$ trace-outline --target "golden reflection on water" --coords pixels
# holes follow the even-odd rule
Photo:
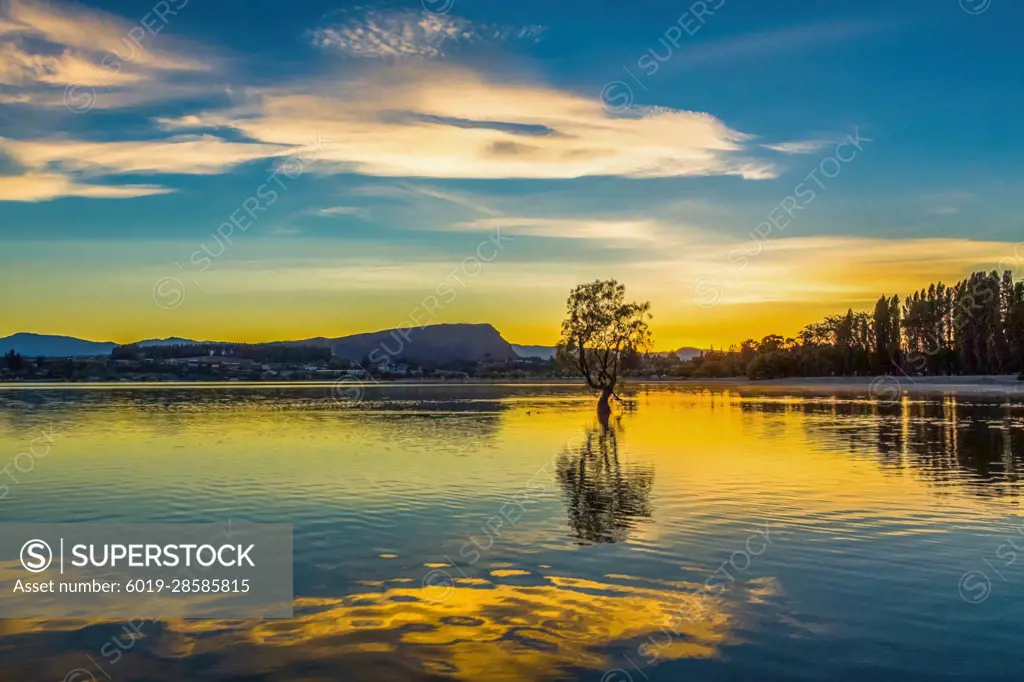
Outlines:
[[[642,666],[642,642],[658,640],[658,662],[712,657],[734,642],[745,608],[784,591],[773,578],[742,579],[714,598],[693,596],[698,584],[673,579],[683,566],[710,573],[714,566],[689,559],[690,541],[730,524],[748,530],[769,520],[774,528],[849,535],[934,533],[972,518],[997,515],[1016,505],[1024,415],[1019,405],[977,407],[955,397],[882,405],[850,397],[753,396],[735,392],[670,391],[658,388],[638,392],[635,407],[605,432],[595,423],[590,396],[565,390],[549,396],[472,395],[456,407],[429,400],[347,411],[316,397],[272,401],[209,393],[196,401],[131,399],[51,405],[44,411],[9,409],[0,412],[0,452],[18,452],[26,432],[49,420],[58,438],[49,457],[11,494],[31,508],[33,491],[81,495],[88,510],[98,496],[229,508],[290,500],[288,509],[327,509],[343,500],[346,511],[459,508],[478,498],[502,499],[544,470],[562,506],[538,538],[523,527],[508,529],[500,540],[526,557],[543,545],[562,561],[556,575],[512,565],[491,565],[484,577],[458,578],[440,599],[419,581],[440,554],[419,559],[421,571],[397,576],[392,562],[408,558],[403,547],[366,547],[366,556],[343,557],[354,562],[379,561],[376,579],[333,585],[332,597],[297,598],[295,619],[284,621],[163,620],[144,629],[145,653],[127,653],[116,662],[115,679],[190,679],[244,676],[269,680],[384,679],[551,680],[572,669],[601,670],[622,666],[608,648],[628,646]],[[69,669],[90,666],[86,654],[107,662],[87,644],[110,636],[83,635],[102,625],[97,621],[0,620],[0,660],[17,661],[13,679],[63,679]],[[606,566],[602,579],[571,577],[598,544],[628,545],[632,551],[669,556],[657,577],[634,575],[629,566]],[[448,530],[460,538],[480,525],[464,516]],[[701,600],[700,618],[679,618],[694,611],[694,599]],[[666,640],[666,626],[679,632]]]
[[[480,399],[444,411],[429,403],[409,410],[342,410],[325,395],[287,402],[218,399],[210,388],[201,401],[121,401],[108,410],[87,401],[54,406],[48,411],[0,410],[0,453],[14,454],[27,445],[27,433],[44,422],[52,424],[57,438],[51,455],[25,483],[46,475],[54,485],[70,487],[110,487],[112,472],[120,472],[115,493],[144,492],[148,480],[159,480],[167,490],[205,491],[207,486],[230,485],[232,495],[257,497],[292,490],[356,501],[378,498],[382,479],[392,495],[412,494],[421,499],[447,496],[453,487],[490,484],[496,472],[527,477],[594,421],[592,399],[582,394],[549,399]],[[985,474],[982,462],[970,459],[980,450],[998,449],[1007,472],[1014,474],[1013,452],[1020,452],[1023,414],[1019,405],[1006,410],[1005,424],[988,427],[1000,441],[982,442],[987,434],[963,426],[965,407],[952,397],[928,404],[911,402],[885,407],[851,399],[747,396],[734,392],[673,392],[657,389],[640,393],[636,413],[624,415],[618,431],[629,460],[658,474],[657,493],[717,497],[721,483],[758,497],[797,496],[813,503],[829,504],[814,488],[842,479],[844,497],[856,497],[862,492],[899,495],[907,493],[888,486],[916,488],[912,481],[894,482],[892,476],[940,480],[942,471]],[[848,453],[872,456],[882,468],[866,468]],[[1003,480],[994,482],[985,492],[1017,492]],[[124,389],[110,392],[123,395],[139,392]]]
[[[430,598],[421,587],[386,586],[382,591],[352,594],[340,599],[296,599],[296,618],[282,621],[163,620],[151,656],[119,656],[116,672],[154,679],[182,679],[179,663],[198,656],[214,662],[218,675],[263,675],[265,679],[322,679],[298,675],[300,671],[344,671],[347,680],[380,679],[382,669],[403,670],[411,679],[440,674],[458,679],[550,680],[559,678],[568,669],[604,670],[616,663],[602,648],[633,641],[641,652],[645,642],[657,643],[656,658],[660,661],[712,657],[730,638],[731,617],[727,599],[696,592],[702,586],[678,581],[647,581],[646,586],[549,576],[541,585],[522,586],[484,582],[475,586],[456,586]],[[46,647],[60,641],[55,635],[77,631],[104,621],[0,620],[0,633],[12,644],[16,635],[38,635],[23,642],[38,652],[36,673],[41,678],[63,679],[69,656],[46,659]],[[751,600],[772,593],[773,586],[764,582],[749,586]],[[634,580],[626,576],[615,576],[622,581]],[[75,666],[89,662],[83,656]]]
[[[28,487],[44,476],[55,486],[107,488],[108,492],[145,491],[150,480],[167,489],[204,490],[205,486],[230,485],[232,494],[257,497],[291,489],[353,500],[374,499],[381,492],[368,481],[386,479],[389,494],[412,492],[418,497],[446,496],[454,486],[486,484],[498,473],[529,474],[593,421],[591,397],[581,393],[534,400],[510,396],[473,397],[456,409],[439,409],[437,402],[424,402],[405,409],[344,410],[330,400],[329,391],[304,391],[302,400],[238,400],[206,387],[188,399],[167,399],[170,389],[153,390],[147,398],[132,398],[143,391],[122,389],[103,392],[122,399],[107,406],[71,391],[46,410],[12,407],[0,411],[0,456],[24,450],[34,427],[51,423],[57,438],[51,454],[37,464],[37,472],[23,477]],[[1000,424],[965,426],[966,406],[955,397],[885,406],[854,399],[743,395],[734,391],[669,391],[641,390],[636,412],[624,416],[617,431],[643,487],[642,467],[658,475],[657,495],[718,497],[722,484],[756,498],[800,497],[802,502],[828,505],[836,498],[820,495],[822,487],[841,479],[844,497],[856,498],[864,493],[898,495],[921,491],[911,479],[962,480],[961,473],[985,474],[983,456],[996,449],[1006,476],[987,488],[1014,494],[1016,474],[1013,453],[1020,450],[1023,414],[1020,405],[1005,408]],[[863,467],[864,461],[848,454],[871,456],[880,467]],[[0,392],[0,400],[26,391]],[[4,503],[16,502],[17,488]]]

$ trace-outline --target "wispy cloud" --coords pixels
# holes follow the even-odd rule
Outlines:
[[[831,142],[824,140],[807,140],[805,141],[794,141],[760,145],[764,148],[781,153],[793,155],[812,154],[817,152],[828,146]]]
[[[454,66],[392,60],[348,76],[277,87],[235,88],[229,108],[154,120],[161,139],[122,141],[89,141],[54,135],[17,140],[0,138],[0,152],[11,159],[19,175],[4,177],[7,186],[33,186],[33,200],[68,195],[124,197],[170,190],[152,185],[117,188],[116,176],[130,174],[220,174],[249,161],[286,155],[307,144],[312,130],[318,130],[331,143],[318,152],[317,173],[354,173],[385,178],[560,179],[600,176],[647,178],[730,175],[752,180],[778,177],[778,168],[753,141],[755,136],[734,129],[708,113],[660,107],[634,108],[612,114],[594,98],[530,81],[514,80]],[[111,90],[100,99],[122,105],[189,91],[190,84],[165,79],[167,73],[215,73],[203,49],[190,50],[161,35],[159,46],[129,38],[139,27],[118,17],[69,5],[52,5],[36,0],[8,0],[0,12],[0,85],[0,101],[36,105],[60,102],[63,83],[96,74],[93,65],[117,50],[133,52],[103,85]],[[369,12],[319,29],[312,36],[316,44],[358,57],[443,56],[447,44],[538,39],[541,27],[480,24],[448,15]],[[418,186],[412,192],[466,207],[485,216],[499,217],[496,210],[451,191]],[[207,131],[227,128],[249,142],[233,141]],[[799,154],[801,143],[781,143],[770,148]],[[606,236],[618,229],[604,226]]]
[[[171,97],[187,88],[172,79],[178,76],[204,73],[212,69],[210,51],[161,34],[178,13],[172,6],[180,3],[157,3],[168,6],[156,14],[149,7],[134,23],[110,14],[65,3],[50,3],[39,0],[7,0],[0,4],[0,85],[8,91],[2,93],[4,101],[43,106],[75,106],[67,101],[66,91],[70,87],[88,88],[91,94],[87,107],[107,107]],[[106,95],[97,100],[98,91]]]
[[[740,60],[766,57],[779,54],[784,54],[872,35],[898,25],[896,21],[873,20],[866,20],[821,22],[807,25],[775,29],[698,44],[681,51],[672,59],[670,67],[689,67],[731,63]]]
[[[53,173],[28,173],[14,176],[0,176],[0,201],[37,202],[63,197],[77,197],[122,199],[170,193],[173,189],[152,185],[104,185],[83,183],[65,175]]]
[[[317,210],[315,214],[319,216],[327,217],[348,216],[353,216],[366,219],[369,214],[366,208],[340,205]]]
[[[170,192],[174,190],[156,185],[133,185],[99,184],[121,175],[210,175],[223,173],[240,164],[259,159],[285,156],[301,148],[226,141],[213,135],[179,135],[168,139],[106,142],[88,141],[63,138],[20,140],[0,138],[0,154],[9,159],[14,167],[14,174],[0,176],[0,201],[42,201],[67,196],[122,199]]]
[[[74,113],[169,98],[202,90],[207,86],[174,80],[181,75],[208,75],[213,69],[208,49],[171,38],[164,32],[185,3],[175,1],[146,6],[134,23],[118,16],[72,4],[29,0],[0,0],[0,103],[42,107],[65,106]],[[121,199],[168,193],[173,189],[152,184],[121,184],[107,177],[121,174],[156,173],[213,174],[250,160],[278,154],[280,148],[262,148],[257,144],[230,142],[208,135],[182,135],[168,139],[128,141],[85,141],[51,134],[24,139],[0,138],[0,152],[14,170],[0,178],[0,201],[45,201],[62,197]]]
[[[319,171],[353,172],[384,177],[471,178],[571,178],[603,175],[641,178],[691,176],[736,175],[750,180],[777,177],[773,163],[750,156],[747,144],[751,136],[732,129],[710,114],[669,108],[634,109],[613,116],[595,99],[533,83],[495,81],[471,70],[437,66],[427,69],[410,65],[385,67],[351,80],[316,83],[287,89],[250,91],[248,102],[231,110],[181,118],[176,125],[182,129],[207,126],[232,128],[252,139],[273,144],[295,145],[313,129],[320,129],[332,143],[320,157]]]
[[[584,217],[555,218],[549,217],[503,216],[451,224],[447,229],[458,231],[492,231],[497,228],[503,232],[512,235],[566,239],[583,239],[628,245],[640,242],[654,242],[663,235],[663,228],[657,221],[647,218],[619,219]]]
[[[392,199],[399,199],[405,201],[412,201],[424,198],[445,202],[468,209],[474,212],[486,215],[496,216],[502,213],[496,210],[475,195],[425,185],[406,183],[383,184],[367,185],[349,190],[349,194],[356,196]]]
[[[162,140],[96,142],[67,139],[11,140],[0,138],[0,150],[25,167],[32,169],[55,168],[67,171],[78,171],[101,175],[138,173],[185,174],[217,174],[247,161],[275,156],[285,156],[293,150],[289,147],[277,146],[271,148],[258,144],[230,142],[211,135],[182,135]]]
[[[267,234],[275,236],[293,236],[301,233],[304,231],[299,228],[291,226],[273,226],[266,230]]]
[[[399,58],[408,57],[435,58],[445,56],[448,49],[455,44],[516,39],[538,41],[543,34],[543,27],[534,25],[526,26],[504,26],[476,23],[450,15],[439,15],[428,13],[402,12],[396,13],[368,12],[341,22],[319,28],[312,33],[312,42],[319,47],[336,51],[351,57],[366,58]]]

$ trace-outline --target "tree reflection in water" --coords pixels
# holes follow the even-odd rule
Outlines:
[[[601,427],[588,429],[582,444],[562,456],[557,463],[556,473],[566,504],[571,535],[583,543],[611,543],[624,541],[631,530],[640,522],[651,517],[650,497],[654,476],[652,468],[620,463],[618,438],[621,429],[602,420]]]

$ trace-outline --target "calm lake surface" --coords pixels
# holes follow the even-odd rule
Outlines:
[[[52,429],[53,445],[0,499],[0,522],[281,522],[294,524],[295,619],[248,621],[177,620],[149,623],[116,663],[102,657],[101,647],[123,631],[121,622],[0,620],[0,676],[5,680],[317,680],[753,680],[1006,680],[1019,678],[1024,620],[1024,520],[1019,516],[1024,442],[1024,405],[990,396],[918,398],[887,405],[854,396],[713,391],[675,386],[637,386],[630,409],[618,408],[607,430],[597,423],[594,397],[571,386],[398,386],[367,388],[359,401],[338,400],[329,386],[235,386],[0,389],[0,465],[9,464],[44,429]]]

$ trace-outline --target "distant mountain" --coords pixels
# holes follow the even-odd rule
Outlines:
[[[368,357],[372,360],[404,358],[414,362],[427,362],[478,361],[488,359],[498,360],[515,359],[517,355],[511,346],[491,324],[439,324],[419,328],[396,330],[386,330],[335,338],[317,338],[295,343],[305,343],[326,344],[336,356],[355,361]]]
[[[537,357],[546,360],[550,360],[555,356],[557,348],[553,346],[529,346],[512,344],[512,347],[517,355],[521,358]]]
[[[350,360],[359,361],[368,356],[375,360],[391,357],[395,360],[402,358],[415,362],[427,362],[440,363],[458,361],[474,362],[486,359],[501,361],[521,357],[491,324],[440,324],[406,330],[390,330],[333,338],[319,337],[296,341],[274,342],[291,346],[313,345],[330,348],[334,355]],[[110,342],[94,342],[71,337],[18,333],[0,340],[0,355],[12,349],[26,357],[76,357],[109,355],[118,344]],[[199,341],[178,337],[170,337],[163,339],[146,339],[133,344],[145,347],[219,343],[210,341]],[[520,348],[547,352],[549,358],[554,348],[536,346]]]
[[[110,342],[98,342],[79,339],[74,337],[28,333],[18,333],[11,336],[0,338],[0,354],[4,354],[12,350],[26,357],[80,357],[109,355],[117,344]]]
[[[268,342],[268,345],[303,346],[330,347],[331,341],[337,340],[326,337],[316,337],[294,341],[280,341]],[[346,337],[338,337],[341,338],[348,338]]]
[[[673,352],[682,360],[686,361],[699,356],[706,351],[693,347],[683,347]]]

